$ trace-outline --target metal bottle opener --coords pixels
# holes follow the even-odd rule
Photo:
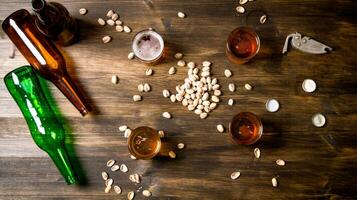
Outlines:
[[[298,32],[288,35],[287,38],[286,38],[282,53],[284,54],[285,53],[288,51],[288,47],[291,40],[291,45],[295,48],[303,52],[313,54],[323,54],[333,50],[332,49],[332,48],[317,41],[306,36],[302,37],[303,36],[299,33]]]

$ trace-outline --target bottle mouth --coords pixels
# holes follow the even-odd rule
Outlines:
[[[43,10],[46,4],[47,3],[43,0],[31,0],[32,9],[35,11],[38,11],[36,12]]]

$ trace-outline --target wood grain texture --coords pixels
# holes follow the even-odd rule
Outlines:
[[[128,191],[142,187],[153,192],[151,199],[355,199],[357,184],[356,176],[357,164],[357,111],[356,44],[357,28],[356,14],[357,2],[352,0],[319,0],[307,1],[257,0],[246,5],[247,14],[238,17],[235,11],[238,1],[226,0],[202,0],[190,1],[186,0],[104,1],[74,1],[65,0],[57,2],[63,3],[80,23],[81,40],[74,45],[62,49],[68,63],[68,70],[84,91],[95,111],[92,115],[83,118],[59,91],[50,84],[54,98],[51,102],[57,104],[66,124],[69,147],[78,167],[83,170],[87,184],[76,186],[67,186],[48,156],[36,147],[29,134],[25,121],[2,81],[0,81],[0,199],[125,199]],[[161,96],[164,88],[174,91],[175,86],[184,80],[186,68],[179,68],[176,75],[170,77],[166,71],[177,62],[171,57],[177,51],[184,52],[186,61],[199,63],[206,59],[214,63],[212,69],[214,76],[218,78],[223,88],[223,103],[204,121],[186,110],[178,103],[174,104]],[[155,159],[150,161],[130,160],[125,138],[117,129],[123,123],[133,128],[144,124],[168,132],[168,139],[174,143],[183,142],[187,147],[179,152],[176,160]],[[131,40],[135,32],[151,26],[162,34],[169,49],[169,58],[155,67],[153,77],[146,77],[144,73],[148,67],[136,60],[130,62],[126,57],[130,50]],[[262,42],[261,52],[250,63],[239,66],[232,65],[227,61],[224,52],[226,38],[231,30],[240,25],[250,25],[256,28]],[[244,110],[255,112],[262,117],[265,130],[263,138],[255,145],[249,147],[232,144],[227,133],[218,134],[215,127],[219,122],[227,126],[233,115]],[[335,51],[326,55],[310,55],[292,49],[285,57],[280,54],[286,36],[296,30],[333,47]],[[131,173],[142,173],[142,183],[138,185],[131,184],[126,173],[110,173],[123,189],[123,195],[105,194],[100,172],[106,169],[105,162],[112,158],[128,165]],[[10,71],[27,63],[17,50],[14,60],[9,58],[11,43],[0,30],[0,78]],[[117,10],[123,21],[133,29],[132,34],[118,33],[111,27],[100,27],[96,21],[98,17],[104,17],[108,9]],[[18,8],[30,8],[27,0],[1,0],[0,21]],[[145,100],[136,103],[132,102],[132,95],[137,93],[137,84],[148,81],[152,86],[152,92],[143,94]],[[319,87],[314,94],[305,94],[300,85],[305,78],[313,78]],[[311,116],[319,111],[327,117],[327,127],[315,128],[311,123]],[[268,113],[265,109],[265,101],[269,98],[277,98],[281,104],[281,109],[276,113]],[[265,25],[256,24],[257,18],[263,11],[269,16]],[[240,170],[242,174],[239,180],[232,181],[229,176],[234,170]],[[254,147],[261,147],[262,155],[259,160],[253,158]],[[229,79],[224,78],[223,71],[227,66],[235,74]],[[235,82],[239,90],[233,94],[228,91],[229,82]],[[100,39],[105,35],[111,35],[114,41],[104,45]],[[174,115],[172,120],[163,119],[160,114],[168,110]],[[278,157],[287,161],[286,167],[278,167],[274,163]],[[278,177],[279,188],[271,188],[271,177]],[[110,81],[112,75],[118,75],[121,82],[114,86]],[[80,16],[77,10],[82,7],[88,8],[88,15]],[[177,10],[187,13],[187,19],[176,18]],[[255,86],[253,91],[245,91],[243,86],[246,82]],[[236,103],[232,108],[227,105],[228,98],[236,98]],[[135,199],[145,199],[138,192]]]

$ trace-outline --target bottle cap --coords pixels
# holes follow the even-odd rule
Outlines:
[[[302,84],[302,87],[304,91],[310,93],[315,91],[317,86],[316,85],[315,81],[311,79],[305,79]]]
[[[320,113],[316,113],[318,114],[313,115],[312,120],[313,125],[316,127],[323,127],[325,125],[326,121],[326,120],[325,116]]]
[[[266,109],[270,112],[274,112],[278,111],[279,107],[279,102],[275,99],[268,99],[266,103]]]

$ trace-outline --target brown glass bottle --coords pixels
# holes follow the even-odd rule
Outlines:
[[[6,18],[2,24],[2,28],[23,55],[36,71],[44,77],[54,83],[79,111],[83,116],[89,112],[89,108],[82,95],[76,87],[68,74],[65,61],[62,55],[56,46],[48,38],[43,36],[36,27],[33,19],[28,11],[23,9],[16,11]]]
[[[78,38],[78,26],[75,19],[71,17],[71,16],[65,7],[61,4],[54,2],[47,2],[44,0],[31,0],[32,10],[36,13],[35,23],[40,32],[48,37],[60,45],[65,46],[69,45],[75,42]]]

